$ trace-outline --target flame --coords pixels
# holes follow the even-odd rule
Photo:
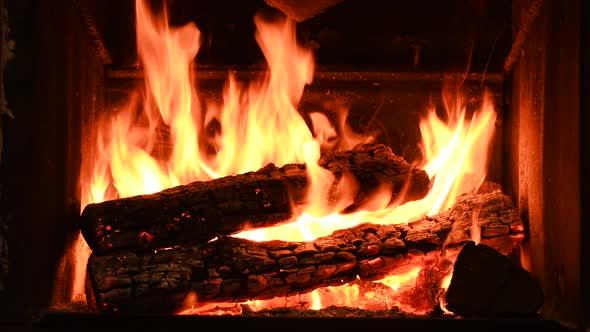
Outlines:
[[[487,173],[487,160],[495,126],[496,115],[490,95],[486,92],[483,96],[483,101],[469,121],[466,115],[466,108],[462,98],[457,97],[458,102],[454,108],[446,109],[450,120],[446,122],[439,118],[434,108],[429,109],[427,116],[421,120],[422,148],[425,162],[422,167],[432,180],[432,186],[428,194],[421,200],[411,201],[401,205],[395,202],[384,208],[376,210],[367,209],[351,214],[342,214],[334,213],[324,217],[317,217],[304,213],[295,222],[262,229],[245,231],[233,236],[258,241],[262,240],[309,241],[329,234],[338,229],[353,227],[362,223],[369,222],[380,224],[395,224],[404,223],[437,213],[452,206],[456,197],[461,193],[474,193],[484,181]],[[301,228],[315,236],[300,237],[295,234],[301,234]],[[388,188],[382,188],[374,197],[392,197],[382,193]],[[327,200],[323,199],[315,199],[313,204]],[[312,176],[312,186],[318,178]],[[444,93],[451,94],[445,89]]]
[[[312,301],[311,308],[313,310],[318,310],[322,309],[322,303],[321,298],[319,294],[319,290],[316,289],[310,293],[310,296]]]
[[[423,152],[427,162],[423,168],[431,178],[436,178],[429,196],[435,197],[429,214],[433,214],[452,206],[454,198],[461,194],[476,191],[484,180],[487,173],[487,164],[490,143],[494,133],[496,116],[491,97],[487,91],[484,93],[482,106],[473,114],[470,122],[466,118],[466,108],[465,101],[461,93],[448,90],[444,90],[443,95],[449,120],[446,124],[436,114],[436,109],[430,109],[426,120],[419,123],[423,140]],[[447,102],[452,98],[456,98],[456,104]]]
[[[245,305],[250,310],[255,312],[287,307],[318,310],[331,306],[341,306],[345,305],[349,307],[370,310],[386,310],[396,307],[400,308],[405,312],[418,312],[401,295],[404,290],[411,290],[415,285],[421,267],[415,267],[394,275],[389,275],[380,280],[364,282],[358,279],[345,285],[323,287],[305,294],[299,294],[282,297],[277,297],[267,300],[252,300],[234,305],[226,305],[214,303],[198,306],[192,304],[179,312],[180,315],[209,315],[214,314],[218,315],[237,314],[242,313],[241,305]],[[186,297],[191,299],[195,296],[190,294]]]
[[[389,287],[394,291],[399,291],[400,286],[408,282],[416,279],[422,267],[415,267],[408,272],[404,274],[399,274],[387,276],[381,280],[375,281],[383,284]]]
[[[167,161],[165,170],[160,169],[156,160],[149,156],[149,151],[143,150],[136,157],[148,164],[149,169],[131,172],[121,169],[111,170],[113,174],[135,175],[141,177],[131,183],[122,184],[116,188],[125,188],[143,183],[149,183],[150,189],[161,190],[170,186],[188,182],[207,177],[206,169],[202,167],[202,160],[197,140],[201,116],[198,97],[192,83],[193,61],[198,51],[200,43],[200,33],[195,24],[190,23],[178,28],[172,28],[168,25],[166,9],[158,18],[153,16],[143,1],[136,1],[136,24],[138,53],[144,68],[147,96],[152,102],[145,105],[144,111],[150,121],[148,128],[151,132],[148,137],[152,138],[159,116],[170,129],[172,144],[172,157]],[[122,159],[123,163],[135,159],[129,159]]]
[[[451,269],[451,272],[442,279],[440,288],[443,289],[445,293],[450,285],[452,278],[453,274]],[[443,296],[440,304],[440,308],[442,309],[445,314],[450,314],[452,315],[453,313],[447,309],[446,304],[445,297]]]
[[[157,192],[170,187],[198,180],[206,180],[232,174],[256,170],[271,162],[278,164],[309,161],[319,158],[319,148],[314,145],[311,131],[296,109],[305,85],[312,82],[314,63],[311,51],[298,46],[295,39],[295,24],[290,20],[267,21],[260,16],[255,16],[256,38],[268,63],[268,70],[265,76],[245,87],[230,75],[223,91],[223,106],[209,104],[210,109],[203,109],[194,82],[194,60],[199,48],[200,31],[192,22],[180,27],[169,27],[166,10],[159,16],[153,15],[144,1],[136,1],[137,50],[145,73],[144,99],[138,113],[138,101],[133,99],[125,108],[110,119],[99,131],[95,166],[89,185],[91,197],[86,198],[86,202],[102,202],[110,177],[119,197]],[[207,123],[217,119],[223,129],[216,145],[217,153],[212,157],[202,150],[199,134]],[[157,145],[170,144],[171,154],[167,159],[158,158],[155,152]],[[162,127],[170,130],[170,142],[163,142],[158,133]]]
[[[381,187],[359,212],[345,215],[338,213],[353,200],[357,186],[353,177],[345,175],[339,184],[337,204],[327,204],[328,191],[334,181],[333,174],[317,165],[322,149],[346,150],[375,139],[354,132],[346,124],[347,110],[338,113],[338,130],[332,129],[322,116],[312,115],[313,133],[297,110],[305,85],[312,83],[314,68],[312,51],[297,44],[294,22],[288,19],[270,20],[255,15],[256,39],[268,64],[267,74],[251,83],[240,82],[230,73],[223,90],[223,100],[220,105],[202,101],[194,84],[197,74],[194,60],[200,46],[200,32],[193,22],[176,28],[169,25],[166,10],[160,15],[154,15],[145,0],[136,0],[137,48],[145,76],[145,85],[132,96],[127,105],[100,123],[93,152],[83,155],[93,161],[90,169],[82,169],[82,206],[115,198],[156,192],[176,185],[256,170],[271,162],[280,165],[291,163],[307,163],[310,182],[309,203],[294,222],[279,226],[242,232],[234,236],[256,241],[271,240],[310,241],[338,230],[367,222],[382,224],[403,223],[436,213],[452,205],[455,197],[462,193],[475,191],[485,178],[489,145],[493,136],[496,114],[489,94],[484,94],[483,102],[469,119],[463,95],[455,91],[443,91],[447,116],[445,121],[439,117],[433,107],[420,122],[423,161],[420,165],[432,179],[432,188],[424,199],[403,204],[389,202],[392,188]],[[328,287],[310,294],[311,308],[318,309],[335,301],[326,301],[327,294],[338,299],[358,298],[358,285],[346,285],[338,291]],[[214,120],[222,126],[213,143],[215,154],[204,148],[203,131]],[[379,281],[395,292],[403,284],[415,278],[413,269],[403,280],[399,276]],[[88,251],[80,237],[74,249],[86,255]],[[82,255],[76,280],[84,280],[84,261]],[[170,131],[169,139],[162,138],[161,131]],[[73,292],[84,293],[78,282]],[[331,141],[336,132],[338,136],[338,144]],[[365,299],[378,295],[362,294]]]

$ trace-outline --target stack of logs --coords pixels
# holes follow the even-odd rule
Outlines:
[[[441,254],[441,249],[460,245],[468,241],[473,218],[477,216],[483,241],[496,249],[512,250],[521,242],[524,228],[510,199],[497,188],[491,187],[485,192],[460,196],[452,208],[435,216],[405,224],[378,225],[367,223],[307,242],[266,241],[258,242],[227,236],[247,229],[265,227],[288,222],[305,202],[308,179],[305,165],[295,164],[278,167],[270,164],[258,171],[175,187],[161,192],[88,205],[81,214],[80,228],[93,253],[88,261],[87,302],[104,312],[172,313],[182,309],[183,301],[189,293],[196,295],[199,304],[215,302],[241,302],[254,299],[267,299],[312,291],[320,287],[341,285],[358,278],[362,280],[377,280],[413,264],[425,264]],[[349,172],[360,184],[356,201],[360,202],[383,182],[392,187],[392,200],[404,202],[421,198],[428,193],[430,182],[425,172],[414,168],[384,145],[373,145],[346,152],[327,153],[318,164],[332,172],[337,180]],[[383,220],[390,224],[396,220]]]

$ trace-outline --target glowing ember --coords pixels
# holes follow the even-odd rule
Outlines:
[[[320,292],[316,289],[310,293],[311,301],[312,299],[311,309],[314,310],[318,310],[322,309],[322,302],[319,293]]]
[[[370,282],[363,282],[359,280],[340,286],[324,287],[305,294],[299,294],[291,296],[275,298],[268,300],[257,300],[234,304],[223,304],[217,303],[200,306],[192,305],[186,305],[186,309],[180,312],[181,315],[212,314],[241,314],[243,306],[247,306],[248,310],[257,311],[288,307],[317,310],[331,306],[346,306],[354,308],[370,310],[385,310],[397,307],[408,313],[426,313],[415,308],[401,295],[403,291],[410,291],[414,287],[421,268],[415,267],[406,272],[385,277],[381,280]],[[194,300],[190,293],[187,298]],[[448,282],[443,286],[448,288]]]
[[[311,82],[314,68],[312,52],[296,45],[294,23],[289,21],[267,22],[257,15],[255,22],[257,28],[256,37],[269,64],[267,75],[246,87],[241,87],[231,75],[223,93],[223,105],[211,105],[212,111],[201,109],[194,81],[194,59],[199,48],[199,29],[192,23],[176,28],[168,26],[166,11],[160,16],[154,16],[143,1],[136,1],[137,48],[145,74],[145,95],[141,110],[137,115],[137,101],[133,98],[128,106],[111,118],[99,130],[95,165],[86,187],[90,187],[85,203],[115,198],[105,196],[109,178],[120,197],[157,192],[170,187],[198,180],[206,180],[226,175],[256,170],[270,162],[280,165],[319,158],[319,147],[313,144],[312,133],[296,109],[305,85]],[[199,134],[207,124],[202,119],[214,120],[218,115],[223,129],[216,144],[217,153],[212,157],[203,150]],[[160,144],[158,131],[163,125],[170,129],[172,150],[168,159],[154,157],[155,148]]]
[[[334,180],[332,174],[317,165],[321,149],[350,149],[358,144],[372,141],[373,137],[359,135],[346,126],[346,112],[340,112],[339,130],[332,129],[320,114],[311,115],[315,137],[297,110],[304,86],[312,81],[314,69],[313,52],[296,44],[294,22],[286,20],[268,21],[259,16],[255,16],[256,38],[268,64],[268,72],[259,80],[244,86],[230,75],[223,91],[223,103],[202,109],[194,82],[194,59],[199,49],[200,35],[198,28],[192,23],[179,27],[169,27],[165,10],[162,15],[152,15],[145,1],[137,0],[136,5],[137,47],[145,77],[143,99],[139,103],[139,91],[130,99],[129,104],[101,124],[92,153],[83,156],[92,161],[90,169],[82,169],[82,206],[115,198],[156,192],[176,185],[256,170],[270,162],[280,165],[298,162],[306,162],[310,179],[309,204],[292,223],[274,227],[243,232],[234,236],[258,241],[278,239],[290,241],[310,241],[338,230],[364,223],[391,224],[403,223],[436,213],[450,206],[460,193],[475,192],[486,176],[488,150],[494,131],[496,115],[489,95],[485,94],[480,107],[469,120],[462,95],[447,90],[443,91],[448,120],[441,120],[432,108],[420,123],[423,159],[420,165],[433,180],[429,194],[421,200],[400,205],[396,203],[390,204],[391,188],[382,186],[359,212],[345,215],[339,213],[354,197],[357,187],[352,179],[346,177],[340,182],[338,204],[327,204],[327,191]],[[349,305],[361,308],[388,307],[399,302],[396,293],[415,282],[420,268],[416,267],[406,273],[392,276],[373,282],[370,290],[361,289],[363,284],[353,283],[337,287],[324,287],[305,295],[310,309],[320,309],[330,305]],[[84,294],[83,283],[89,250],[80,236],[72,250],[77,258],[75,283],[72,295]],[[215,118],[223,128],[214,140],[216,152],[213,156],[204,149],[199,133]],[[154,152],[162,142],[157,130],[169,127],[171,152],[165,158]],[[285,304],[285,298],[266,301],[251,301],[246,304],[255,310]],[[184,300],[187,308],[198,307],[198,299],[193,295]],[[330,140],[337,132],[340,136],[337,145]],[[203,313],[205,309],[195,311],[188,310],[183,313]],[[209,308],[207,313],[223,310]]]
[[[408,281],[415,280],[418,275],[420,271],[420,267],[416,267],[409,272],[405,274],[388,276],[381,280],[377,281],[389,287],[394,291],[398,291],[401,285],[408,282]]]

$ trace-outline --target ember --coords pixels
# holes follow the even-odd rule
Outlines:
[[[192,23],[179,27],[169,27],[166,13],[154,15],[143,0],[136,0],[137,47],[145,75],[144,98],[139,102],[140,91],[131,98],[128,106],[104,121],[97,138],[95,154],[84,156],[95,162],[82,178],[84,198],[77,253],[79,268],[73,296],[85,293],[82,280],[88,280],[87,303],[101,311],[154,312],[193,314],[231,314],[283,307],[320,310],[334,305],[378,311],[400,308],[407,313],[426,314],[438,308],[452,272],[452,266],[460,245],[474,237],[507,254],[519,246],[524,228],[510,199],[499,190],[478,191],[486,177],[489,148],[494,132],[496,114],[490,95],[484,94],[478,109],[468,118],[464,97],[458,88],[448,84],[443,92],[447,115],[443,121],[432,108],[420,123],[423,159],[409,163],[367,134],[355,133],[347,126],[345,110],[335,128],[316,113],[310,128],[297,109],[304,87],[313,81],[314,65],[312,49],[296,44],[295,23],[287,19],[273,20],[255,15],[256,39],[269,66],[265,76],[246,85],[229,75],[223,93],[223,102],[202,107],[194,80],[194,60],[200,45],[199,29]],[[212,142],[203,142],[201,133],[213,122],[221,125]],[[159,133],[163,130],[171,133],[164,145]],[[333,134],[339,135],[341,144],[331,144]],[[167,153],[158,153],[163,145],[169,147]],[[81,272],[88,260],[88,276]],[[212,144],[214,153],[203,146]]]

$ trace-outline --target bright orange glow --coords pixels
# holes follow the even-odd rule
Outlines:
[[[495,127],[496,114],[490,96],[486,93],[483,97],[483,103],[474,113],[471,120],[467,120],[465,107],[459,95],[457,106],[448,110],[449,121],[445,122],[436,115],[435,109],[430,109],[427,116],[421,120],[420,125],[423,140],[422,144],[424,159],[423,168],[432,180],[432,186],[427,196],[420,200],[408,202],[402,205],[395,204],[379,209],[367,209],[351,214],[343,214],[333,213],[324,217],[315,217],[305,213],[292,223],[261,229],[245,231],[233,236],[259,241],[265,240],[308,241],[330,234],[337,229],[348,228],[367,222],[379,224],[394,224],[405,223],[429,215],[433,215],[453,205],[455,197],[463,193],[474,193],[483,182],[487,173],[487,162],[491,141]],[[374,203],[391,196],[386,193],[387,188],[382,188],[375,196]],[[315,198],[313,204],[327,200]],[[320,179],[312,176],[312,185]],[[308,236],[301,235],[304,231]],[[322,195],[316,191],[315,195]]]
[[[403,298],[402,292],[410,290],[415,286],[417,276],[422,268],[416,267],[396,275],[389,275],[382,279],[371,282],[365,282],[358,280],[339,286],[330,286],[317,289],[309,293],[275,298],[267,300],[256,300],[235,304],[226,304],[214,303],[200,306],[188,305],[178,314],[189,315],[205,314],[209,315],[238,314],[242,313],[241,305],[247,305],[250,310],[257,311],[287,307],[317,310],[331,306],[345,306],[362,309],[373,310],[385,310],[397,307],[406,312],[421,313]],[[189,294],[188,298],[193,299],[193,295]]]
[[[316,289],[310,293],[310,296],[312,301],[311,306],[310,308],[313,310],[319,310],[323,308],[322,303],[320,295],[318,290]]]
[[[392,290],[397,291],[399,290],[400,286],[412,280],[416,279],[421,268],[417,266],[407,273],[398,275],[394,275],[388,276],[376,282],[381,283],[391,288]]]
[[[345,175],[339,184],[337,204],[327,204],[328,189],[332,186],[335,177],[328,171],[318,166],[321,148],[348,150],[359,144],[370,142],[375,138],[354,133],[346,124],[347,110],[339,112],[338,131],[330,127],[322,115],[311,115],[315,137],[297,109],[305,86],[313,81],[314,61],[312,51],[296,44],[295,23],[289,20],[267,21],[260,16],[255,16],[256,39],[269,66],[265,76],[246,85],[229,75],[223,91],[223,104],[201,103],[196,88],[194,59],[199,49],[200,32],[193,22],[177,28],[168,25],[166,12],[154,16],[144,0],[136,0],[137,49],[143,67],[145,86],[130,99],[129,104],[100,124],[93,154],[83,156],[93,161],[92,170],[83,170],[82,185],[82,206],[115,198],[156,192],[176,185],[259,169],[270,162],[280,165],[306,162],[311,183],[307,203],[294,222],[279,226],[242,232],[234,236],[258,241],[278,239],[289,241],[310,241],[338,230],[369,222],[380,224],[403,223],[436,213],[452,205],[458,194],[476,191],[485,178],[490,144],[494,131],[496,116],[490,96],[486,93],[479,108],[469,118],[462,95],[444,90],[443,98],[455,103],[445,103],[448,120],[441,120],[432,108],[420,122],[423,161],[420,165],[432,179],[431,191],[423,199],[402,204],[388,204],[392,189],[386,186],[379,189],[359,212],[345,215],[338,213],[353,200],[358,185],[352,177]],[[355,305],[365,308],[364,302],[386,301],[406,284],[411,284],[420,269],[416,268],[402,275],[390,276],[377,282],[389,289],[391,293],[360,292],[358,284],[322,288],[309,294],[310,309],[318,309],[330,305]],[[216,118],[223,128],[215,139],[215,155],[205,152],[200,136],[208,122]],[[86,260],[89,254],[84,242],[73,249],[81,253],[74,292],[82,292]],[[160,128],[169,128],[170,140],[163,141],[158,134]],[[155,150],[162,145],[170,147],[170,153],[164,157]],[[252,307],[268,307],[256,301],[250,301]],[[332,144],[330,139],[338,133],[338,144]],[[194,306],[198,299],[190,298],[190,307]]]
[[[295,24],[291,21],[267,22],[257,15],[254,20],[256,27],[256,38],[268,63],[268,71],[260,81],[251,83],[247,89],[240,89],[234,78],[230,76],[224,92],[224,104],[222,108],[221,120],[222,132],[220,149],[212,166],[218,176],[255,170],[270,162],[280,165],[296,162],[303,162],[310,157],[306,153],[319,158],[319,152],[315,152],[316,148],[310,149],[308,144],[313,140],[312,133],[296,108],[302,95],[304,86],[312,82],[314,67],[313,56],[311,51],[298,46],[295,39]]]

